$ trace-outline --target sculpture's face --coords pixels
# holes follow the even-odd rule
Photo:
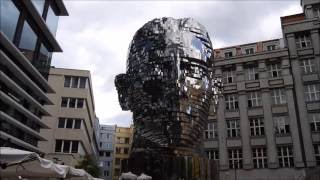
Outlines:
[[[116,79],[116,85],[118,90],[120,103],[124,110],[130,109],[134,115],[135,127],[143,131],[152,131],[153,135],[147,135],[143,132],[141,136],[150,136],[151,140],[154,134],[158,134],[159,143],[169,144],[173,143],[178,144],[187,144],[199,140],[207,117],[212,91],[210,65],[210,60],[212,53],[212,46],[207,33],[203,27],[199,24],[190,19],[178,19],[180,20],[162,18],[154,20],[143,26],[136,34],[131,44],[129,51],[127,69],[127,73],[118,75]]]

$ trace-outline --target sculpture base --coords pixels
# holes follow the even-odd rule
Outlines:
[[[149,152],[134,152],[130,154],[130,158],[126,160],[122,161],[122,172],[128,172],[130,171],[135,174],[140,175],[142,172],[152,177],[153,180],[213,180],[218,179],[218,167],[214,160],[210,160],[206,157],[194,156],[179,156],[147,151]]]

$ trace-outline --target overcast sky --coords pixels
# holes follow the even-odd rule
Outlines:
[[[214,48],[217,48],[271,39],[280,38],[282,35],[280,23],[280,16],[285,16],[302,12],[300,5],[300,0],[251,0],[245,1],[241,0],[225,1],[221,0],[211,1],[177,1],[173,2],[167,1],[114,1],[70,0],[64,0],[70,16],[65,17],[60,17],[57,35],[57,39],[63,49],[64,53],[55,53],[52,61],[52,65],[58,67],[77,69],[85,69],[91,72],[96,111],[101,124],[116,124],[120,126],[129,126],[132,121],[131,113],[126,111],[122,111],[118,102],[118,98],[114,83],[114,79],[117,74],[125,72],[126,60],[127,52],[129,44],[134,34],[142,25],[151,20],[158,17],[172,17],[176,18],[191,17],[197,20],[206,27],[213,43]]]

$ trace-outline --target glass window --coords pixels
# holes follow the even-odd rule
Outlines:
[[[35,7],[38,12],[41,17],[43,12],[45,1],[45,0],[31,0],[31,1]]]
[[[281,104],[285,104],[286,102],[286,100],[285,89],[273,89],[271,93],[272,100],[272,104],[274,105]]]
[[[289,120],[288,116],[277,116],[279,117],[274,117],[274,121],[275,133],[278,134],[285,134],[290,133]]]
[[[233,53],[231,52],[226,52],[225,54],[225,58],[228,58],[233,56]]]
[[[219,160],[219,151],[216,149],[209,149],[211,150],[207,150],[206,152],[208,159]]]
[[[204,132],[205,138],[206,139],[212,139],[217,138],[218,134],[217,129],[217,122],[211,122],[207,124],[207,130],[206,128]]]
[[[309,115],[309,121],[312,133],[313,132],[320,132],[320,113],[312,113],[310,114]]]
[[[59,17],[55,15],[54,11],[52,10],[51,6],[49,6],[48,11],[48,13],[46,19],[46,23],[49,29],[52,33],[53,35],[57,35],[56,34],[58,23],[58,21]]]
[[[254,53],[254,49],[252,48],[247,48],[249,49],[245,49],[245,53],[248,54],[253,54]]]
[[[305,100],[309,102],[312,101],[316,101],[320,100],[320,84],[308,84],[310,85],[306,85],[304,86],[305,96]]]
[[[80,77],[80,83],[79,88],[85,88],[86,86],[86,79],[88,78],[84,77]]]
[[[74,129],[80,129],[81,127],[81,119],[76,119],[75,122]]]
[[[61,152],[62,144],[62,140],[56,140],[55,152]]]
[[[239,137],[240,135],[240,121],[238,120],[227,120],[227,131],[228,137]]]
[[[71,141],[69,140],[64,140],[63,152],[65,153],[69,153],[70,151],[70,147]]]
[[[266,168],[268,167],[267,160],[267,153],[266,148],[254,148],[252,149],[252,153],[254,168]]]
[[[128,144],[129,144],[129,138],[125,138],[125,143]]]
[[[47,78],[51,64],[51,62],[52,52],[49,52],[46,47],[42,44],[41,43],[40,50],[40,51],[36,60],[32,62],[34,63],[33,64],[45,78]]]
[[[69,101],[69,108],[75,108],[76,102],[76,98],[70,98]]]
[[[67,107],[68,105],[68,98],[62,97],[61,106],[62,107]]]
[[[79,77],[72,77],[72,88],[77,88],[78,87]]]
[[[1,0],[0,3],[0,15],[1,19],[0,24],[1,31],[7,36],[9,40],[13,41],[14,35],[19,17],[20,13],[19,11],[13,3],[12,0]]]
[[[267,51],[271,51],[276,49],[276,46],[274,45],[268,45],[267,47]]]
[[[268,64],[268,69],[270,76],[271,77],[276,78],[274,77],[279,77],[281,73],[281,64],[279,63],[274,63],[269,65]]]
[[[64,128],[65,126],[65,118],[59,118],[58,128]]]
[[[316,161],[317,166],[320,166],[320,144],[314,144],[314,150]]]
[[[110,157],[111,155],[111,153],[107,151],[105,155],[106,157]]]
[[[234,81],[235,71],[233,70],[228,69],[228,70],[223,71],[223,81],[225,84],[229,83],[233,83]]]
[[[84,99],[80,98],[82,99],[77,99],[77,108],[83,108],[84,103]]]
[[[259,75],[258,68],[257,66],[250,66],[252,67],[248,67],[246,68],[246,72],[247,80],[257,80],[259,79]]]
[[[311,41],[310,34],[308,33],[304,33],[306,34],[301,34],[296,36],[296,46],[298,49],[302,48],[311,47],[312,43],[311,45]]]
[[[292,147],[290,146],[279,146],[281,147],[277,147],[278,153],[278,158],[280,167],[294,167],[293,154]]]
[[[234,169],[238,169],[242,168],[242,150],[240,149],[230,149],[228,150],[229,160],[229,168]]]
[[[33,60],[34,53],[37,39],[37,37],[35,33],[31,28],[29,24],[25,20],[23,28],[19,45],[20,50],[22,51],[27,58],[31,61]]]
[[[67,119],[66,128],[71,129],[72,129],[73,123],[73,119]]]
[[[103,150],[102,152],[101,150],[99,153],[99,156],[103,156],[104,154]]]
[[[70,87],[71,81],[71,76],[65,76],[64,87]]]
[[[72,141],[72,146],[71,153],[78,153],[78,149],[79,143],[78,141]]]
[[[260,92],[254,91],[256,92],[249,92],[247,96],[249,97],[247,97],[248,99],[248,107],[255,107],[262,106],[261,96]]]
[[[264,129],[264,125],[263,118],[251,118],[249,119],[250,123],[250,126],[251,136],[261,136],[265,134]]]
[[[315,73],[316,71],[316,65],[314,61],[314,59],[304,59],[300,61],[300,65],[301,71],[303,74],[308,74]]]
[[[238,100],[237,95],[231,94],[233,95],[226,95],[225,98],[226,110],[233,110],[238,109]]]
[[[129,149],[128,148],[124,148],[124,154],[128,154],[129,153]]]

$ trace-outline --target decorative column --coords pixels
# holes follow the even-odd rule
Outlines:
[[[226,127],[225,112],[224,114],[225,108],[225,100],[223,95],[221,93],[219,96],[218,106],[217,117],[218,130],[219,148],[219,156],[220,154],[219,161],[219,166],[221,170],[226,170],[229,168],[228,163],[228,157],[226,141],[227,137],[226,131]]]

